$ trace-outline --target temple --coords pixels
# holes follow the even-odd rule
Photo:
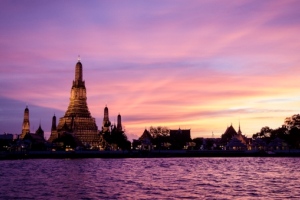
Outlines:
[[[24,116],[22,128],[22,132],[20,136],[18,137],[24,142],[20,142],[21,148],[26,148],[30,147],[31,149],[35,149],[44,150],[45,139],[44,138],[44,131],[41,126],[41,122],[40,121],[39,126],[35,133],[30,133],[30,129],[29,110],[27,105],[24,111]]]
[[[249,147],[246,146],[250,143],[249,142],[246,136],[242,135],[242,132],[240,126],[240,122],[238,132],[233,128],[232,124],[228,127],[227,128],[225,132],[221,136],[221,142],[224,146],[226,150],[245,150]]]
[[[99,144],[100,138],[97,125],[96,126],[95,118],[92,117],[88,108],[87,101],[85,82],[83,78],[82,64],[79,59],[75,67],[75,79],[73,82],[71,90],[69,106],[64,116],[60,118],[56,128],[56,118],[54,115],[52,122],[52,126],[50,140],[52,141],[64,134],[68,133],[73,135],[77,139],[84,145],[89,145],[94,146]]]

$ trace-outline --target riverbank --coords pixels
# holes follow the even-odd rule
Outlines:
[[[156,150],[154,151],[34,151],[12,152],[0,152],[0,160],[11,159],[26,159],[49,158],[111,158],[156,158],[179,157],[300,157],[300,150],[280,151],[267,152],[263,151],[197,151],[175,150]]]

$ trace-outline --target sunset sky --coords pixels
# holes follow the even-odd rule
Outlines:
[[[283,124],[285,117],[299,113],[300,107],[300,1],[276,0],[239,1],[207,0],[199,1],[181,0],[91,1],[9,1],[1,0],[0,6],[0,133],[21,133],[24,109],[28,105],[30,113],[31,132],[35,132],[40,122],[48,138],[50,132],[52,116],[62,117],[68,106],[72,82],[75,76],[75,66],[79,54],[83,65],[83,77],[86,83],[89,109],[100,130],[105,104],[109,107],[110,120],[115,123],[119,112],[122,116],[122,122],[130,139],[139,137],[145,128],[162,125],[174,129],[191,129],[191,137],[211,137],[213,132],[215,137],[219,137],[231,123],[237,129],[240,121],[243,134],[250,137],[264,126],[276,129]]]

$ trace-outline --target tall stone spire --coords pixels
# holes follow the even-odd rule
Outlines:
[[[102,132],[105,132],[103,133],[110,131],[109,129],[111,124],[111,122],[109,120],[109,113],[107,105],[106,105],[104,109],[104,115],[102,127]]]
[[[20,136],[20,139],[23,139],[27,133],[30,133],[30,127],[29,114],[29,110],[27,106],[26,107],[24,111],[24,116],[22,128],[22,132]]]
[[[75,82],[82,82],[82,65],[80,61],[78,61],[75,67]]]
[[[239,125],[238,134],[242,134],[240,127],[240,122],[239,120]]]
[[[54,116],[52,118],[52,124],[51,131],[57,130],[56,123],[56,117],[54,113]]]
[[[104,116],[103,121],[106,121],[104,122],[109,121],[109,113],[107,105],[106,106],[104,109]]]
[[[84,144],[94,145],[98,145],[99,139],[98,132],[98,128],[95,121],[95,118],[92,117],[88,108],[87,101],[85,82],[83,79],[83,68],[82,64],[79,59],[75,66],[75,78],[72,85],[69,105],[67,110],[65,113],[64,117],[60,118],[57,128],[58,135],[62,134],[68,130]]]
[[[122,115],[118,114],[117,121],[117,129],[120,131],[122,131],[122,125],[121,120],[121,116]]]
[[[89,112],[86,100],[87,100],[86,93],[85,81],[83,81],[82,76],[82,65],[80,61],[78,61],[75,67],[75,79],[73,82],[71,90],[70,101],[68,108],[65,114],[65,117],[74,117],[79,116],[77,115],[84,116],[90,118],[91,116],[90,112]]]
[[[56,118],[55,113],[53,117],[52,116],[52,121],[51,134],[48,140],[49,142],[53,142],[54,139],[58,138],[58,135],[56,123]]]

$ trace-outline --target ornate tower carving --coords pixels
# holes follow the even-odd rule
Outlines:
[[[20,139],[23,139],[26,134],[29,133],[30,133],[30,129],[29,114],[29,110],[27,106],[26,107],[24,111],[24,116],[22,128],[22,132],[20,136]]]
[[[121,116],[120,113],[117,118],[117,129],[120,131],[122,131]]]
[[[104,115],[102,127],[102,131],[103,133],[111,131],[110,130],[111,122],[109,120],[109,114],[107,106],[104,108]]]
[[[97,145],[99,141],[98,128],[95,121],[95,118],[92,117],[89,111],[87,104],[85,81],[83,81],[83,69],[82,64],[79,60],[75,67],[75,79],[73,82],[70,95],[70,102],[67,110],[65,113],[64,117],[60,118],[57,128],[57,131],[59,135],[67,130],[68,130],[84,144]]]

